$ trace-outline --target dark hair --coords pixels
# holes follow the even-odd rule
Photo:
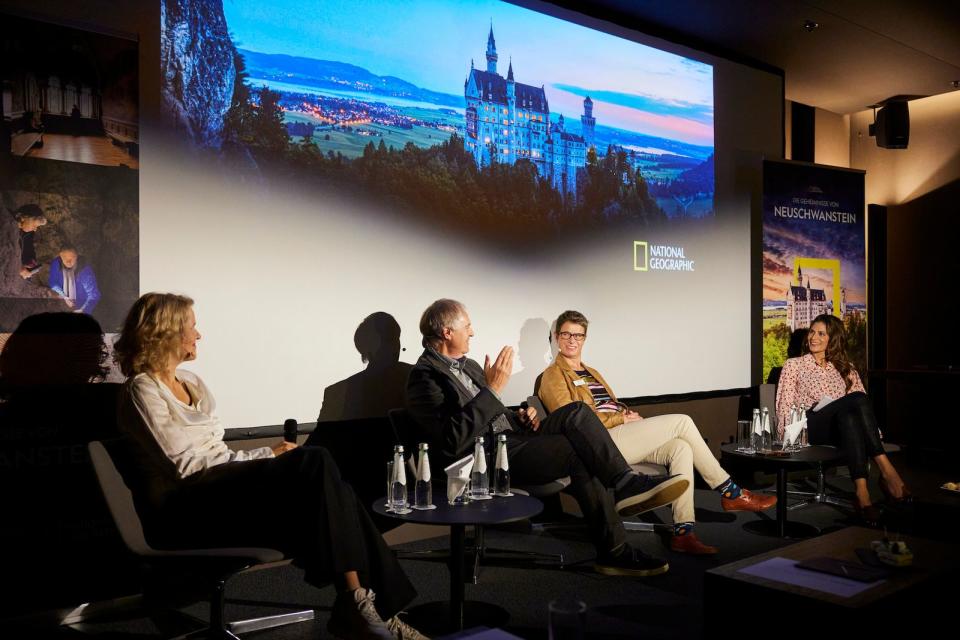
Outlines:
[[[18,222],[27,219],[31,219],[42,220],[45,224],[47,221],[42,209],[37,204],[25,204],[15,210],[14,215]]]
[[[102,381],[109,370],[105,363],[108,354],[101,326],[91,315],[67,312],[49,312],[29,316],[22,321],[3,346],[0,356],[0,372],[5,389],[14,389],[38,385],[79,384]]]
[[[452,327],[454,322],[465,313],[465,308],[463,304],[453,299],[439,299],[432,303],[422,314],[419,326],[422,336],[422,346],[435,348],[443,341],[443,330]]]
[[[564,324],[569,322],[583,326],[585,334],[586,333],[589,323],[586,317],[580,312],[573,310],[568,310],[563,312],[557,317],[554,328],[554,333],[558,333],[563,325]]]
[[[846,383],[846,389],[848,393],[852,385],[850,374],[854,368],[846,352],[846,336],[843,322],[831,314],[820,314],[810,324],[810,331],[817,322],[824,324],[828,338],[825,359],[834,366]],[[810,352],[808,342],[804,340],[801,349],[805,355]]]

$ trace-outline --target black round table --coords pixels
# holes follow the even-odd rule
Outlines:
[[[787,472],[810,468],[822,463],[836,461],[842,455],[837,448],[812,445],[792,452],[784,456],[765,455],[738,451],[736,443],[721,444],[721,463],[724,458],[736,461],[754,470],[763,471],[775,471],[777,475],[776,490],[777,500],[775,520],[755,520],[744,524],[745,529],[757,534],[785,538],[804,538],[818,535],[821,531],[812,525],[787,521]]]
[[[384,496],[373,503],[373,510],[378,514],[406,522],[450,526],[450,555],[449,560],[450,582],[450,600],[424,604],[410,609],[411,622],[415,621],[418,628],[430,626],[429,622],[442,619],[444,613],[449,613],[450,631],[459,631],[465,629],[465,619],[468,627],[480,625],[493,626],[490,622],[501,618],[505,624],[507,615],[503,609],[492,604],[465,600],[464,575],[465,529],[466,525],[496,525],[530,518],[542,512],[543,504],[537,498],[521,495],[509,497],[494,497],[488,500],[474,501],[464,505],[450,506],[442,495],[434,499],[437,509],[424,511],[416,510],[400,515],[386,509]]]

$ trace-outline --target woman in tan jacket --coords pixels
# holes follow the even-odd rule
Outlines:
[[[629,464],[654,463],[668,467],[670,474],[679,474],[691,482],[685,493],[673,503],[674,531],[669,547],[674,551],[701,555],[715,554],[719,549],[701,542],[694,533],[693,469],[697,469],[706,482],[721,494],[722,508],[726,511],[762,511],[775,505],[776,497],[755,495],[736,484],[711,453],[693,421],[687,416],[678,414],[657,416],[645,419],[618,401],[611,388],[597,371],[583,363],[581,356],[589,322],[584,315],[576,311],[565,311],[557,318],[554,336],[559,349],[556,360],[543,372],[537,393],[549,412],[572,402],[581,401],[594,410]]]

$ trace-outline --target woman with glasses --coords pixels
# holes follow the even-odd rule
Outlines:
[[[757,495],[738,485],[720,465],[707,446],[693,421],[687,416],[678,414],[657,416],[645,419],[618,401],[611,388],[597,371],[582,362],[582,351],[587,335],[588,319],[578,311],[564,311],[556,320],[554,336],[559,349],[555,361],[543,373],[538,391],[539,396],[548,411],[553,411],[571,402],[581,401],[594,410],[628,463],[652,463],[666,466],[671,474],[678,474],[689,480],[690,485],[684,494],[672,504],[675,531],[670,541],[670,550],[697,555],[715,554],[719,549],[699,541],[694,532],[693,469],[697,470],[708,484],[721,494],[721,506],[726,511],[761,511],[776,505],[776,497]]]

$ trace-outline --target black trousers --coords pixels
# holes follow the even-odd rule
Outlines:
[[[357,571],[363,585],[376,591],[376,608],[384,619],[392,617],[417,596],[415,590],[350,486],[341,479],[339,469],[327,450],[319,447],[301,447],[271,459],[226,463],[192,475],[166,494],[149,519],[147,538],[159,548],[264,547],[280,550],[305,570],[305,581],[317,587],[333,582],[343,587],[343,572]]]
[[[844,452],[852,478],[866,478],[868,474],[867,464],[870,458],[883,454],[884,450],[877,421],[868,397],[862,392],[853,392],[835,400],[819,411],[807,411],[807,417],[809,440],[811,444],[828,444],[837,446]]]
[[[568,491],[574,496],[583,512],[599,555],[604,554],[625,543],[626,536],[620,517],[616,510],[609,487],[629,466],[592,410],[580,401],[567,405],[549,414],[541,423],[538,431],[508,432],[508,449],[512,482],[519,484],[543,484],[564,476],[570,476],[571,482]]]

